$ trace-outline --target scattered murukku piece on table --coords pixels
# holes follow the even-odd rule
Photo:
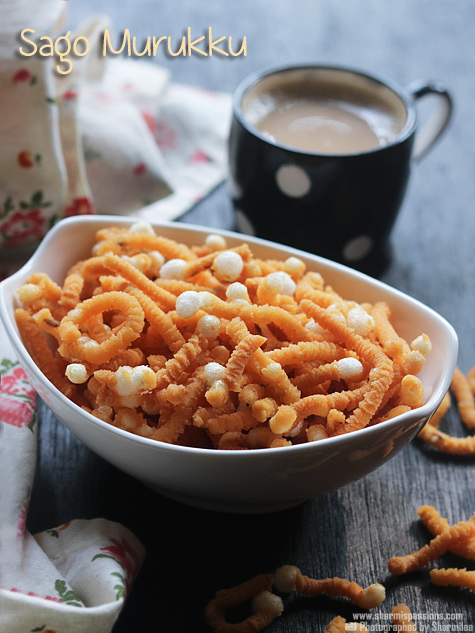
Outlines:
[[[393,557],[388,561],[388,569],[392,574],[399,575],[413,571],[425,566],[431,561],[436,559],[454,546],[458,544],[474,538],[475,534],[475,523],[467,521],[462,521],[446,529],[433,539],[425,546],[419,550],[405,556]]]
[[[462,437],[455,436],[448,433],[444,432],[438,428],[442,419],[450,408],[451,404],[451,399],[448,391],[438,408],[432,417],[426,424],[420,432],[418,436],[420,439],[440,450],[455,455],[471,455],[475,454],[475,437],[470,435]],[[456,366],[450,387],[456,399],[458,412],[461,420],[467,429],[471,430],[475,428],[475,405],[474,396],[469,378]]]
[[[313,596],[319,595],[323,593],[332,596],[338,596],[347,597],[360,608],[369,609],[375,608],[383,602],[386,596],[386,592],[384,586],[378,583],[374,583],[365,589],[355,582],[338,577],[322,579],[314,579],[307,576],[303,575],[298,567],[291,565],[284,565],[276,570],[274,577],[274,586],[279,592],[286,593],[294,591]]]
[[[431,580],[435,585],[444,586],[454,586],[463,587],[475,592],[475,571],[469,571],[465,568],[461,569],[455,568],[441,568],[431,570],[430,574]]]
[[[437,536],[450,527],[448,520],[440,515],[436,508],[428,505],[424,505],[419,508],[417,513],[425,526],[434,536]],[[457,543],[450,547],[450,551],[465,558],[471,559],[475,559],[475,539],[471,539],[460,543]],[[475,514],[467,520],[475,523]]]
[[[455,396],[460,417],[462,421],[468,429],[475,429],[475,404],[474,395],[470,387],[469,381],[460,369],[456,366],[450,387]]]
[[[394,625],[398,633],[418,633],[415,623],[413,621],[412,614],[409,608],[404,602],[400,604],[395,606],[391,613],[391,618]]]
[[[207,605],[205,609],[206,621],[215,633],[258,633],[268,626],[273,620],[281,615],[284,609],[282,599],[271,592],[273,578],[273,574],[262,574],[230,589],[219,590],[214,597]],[[252,601],[253,614],[241,622],[231,623],[226,620],[226,609],[233,607],[250,600]]]

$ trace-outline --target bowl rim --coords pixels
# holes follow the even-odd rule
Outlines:
[[[0,318],[12,345],[22,365],[26,365],[40,383],[67,407],[72,407],[76,413],[84,415],[88,421],[108,432],[138,443],[151,449],[206,456],[213,455],[220,459],[225,455],[227,460],[238,459],[255,459],[256,455],[267,454],[276,455],[290,451],[294,454],[310,452],[326,447],[330,449],[351,440],[351,437],[368,439],[385,429],[389,431],[398,427],[404,421],[408,426],[411,421],[416,422],[433,414],[449,387],[456,362],[458,350],[458,338],[454,328],[448,321],[434,310],[420,301],[385,283],[341,264],[316,255],[260,238],[228,230],[179,222],[155,222],[131,216],[95,215],[93,216],[76,216],[60,220],[47,234],[35,252],[21,268],[9,277],[0,282]],[[243,451],[191,447],[166,443],[140,436],[103,421],[82,409],[68,398],[49,381],[33,360],[23,343],[15,325],[8,315],[7,302],[14,297],[15,280],[34,269],[36,263],[50,247],[51,243],[66,229],[71,225],[94,225],[101,226],[122,224],[127,225],[143,221],[151,224],[154,229],[167,228],[200,234],[216,234],[264,247],[283,250],[291,256],[310,258],[313,262],[359,280],[368,285],[379,288],[403,301],[410,303],[427,314],[439,324],[446,333],[449,352],[446,362],[446,369],[438,386],[432,390],[428,400],[422,406],[375,425],[318,442],[307,442],[291,446]]]

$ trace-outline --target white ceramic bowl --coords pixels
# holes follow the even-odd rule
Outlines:
[[[345,298],[362,302],[388,301],[396,329],[409,341],[424,332],[430,336],[433,348],[420,375],[424,387],[425,403],[422,407],[380,424],[356,432],[322,441],[282,448],[247,451],[224,451],[176,446],[149,440],[114,427],[85,412],[53,387],[38,368],[23,345],[15,323],[14,310],[17,305],[17,289],[35,272],[45,272],[60,283],[71,264],[89,255],[95,232],[103,226],[132,224],[131,218],[104,216],[81,216],[60,221],[48,234],[29,262],[18,272],[0,284],[0,314],[8,335],[29,378],[40,396],[66,427],[92,450],[115,466],[169,497],[194,506],[221,511],[249,513],[267,512],[289,508],[317,495],[339,488],[363,477],[385,463],[411,441],[438,406],[449,386],[456,362],[458,343],[454,330],[441,316],[419,302],[380,282],[343,266],[303,252],[239,234],[177,223],[155,224],[156,230],[165,236],[188,244],[202,243],[209,232],[224,234],[230,246],[247,240],[256,255],[262,258],[286,258],[290,255],[298,256],[306,262],[308,269],[318,270],[329,284]]]

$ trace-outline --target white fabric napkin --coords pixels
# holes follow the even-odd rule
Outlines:
[[[5,633],[24,633],[34,631],[61,633],[109,633],[129,593],[144,556],[144,548],[133,534],[123,526],[100,518],[92,520],[75,520],[33,536],[25,530],[25,526],[36,462],[37,428],[35,393],[19,364],[0,323],[0,632]]]
[[[66,216],[88,213],[136,214],[140,217],[158,220],[172,220],[188,210],[222,181],[227,172],[226,145],[231,115],[231,96],[172,82],[168,71],[149,61],[99,55],[96,49],[101,45],[101,33],[109,25],[106,17],[92,18],[68,37],[73,42],[76,35],[86,36],[91,49],[84,57],[74,58],[70,74],[58,75],[54,69],[58,59],[36,55],[28,57],[20,56],[18,35],[27,25],[37,33],[27,35],[34,40],[41,34],[56,38],[67,2],[59,0],[0,0],[0,191],[0,247],[15,247],[40,240],[55,221]]]

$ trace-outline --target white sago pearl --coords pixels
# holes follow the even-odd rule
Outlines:
[[[316,323],[312,317],[305,325],[305,329],[314,334],[323,334],[327,331],[322,328],[320,324]]]
[[[346,381],[350,381],[358,379],[361,375],[363,370],[363,365],[358,359],[351,357],[340,359],[337,363],[341,379]]]
[[[131,395],[136,392],[136,388],[132,382],[132,372],[133,368],[129,366],[122,366],[117,370],[115,374],[116,378],[116,383],[115,390],[119,396],[127,396]]]
[[[201,307],[202,303],[201,298],[199,293],[195,291],[185,291],[177,297],[175,309],[178,316],[185,319],[193,317],[196,313]]]
[[[157,384],[157,376],[153,370],[149,367],[144,365],[140,365],[133,368],[131,374],[131,381],[136,390],[151,390],[155,388]]]
[[[162,253],[161,253],[157,250],[152,250],[154,251],[149,251],[148,254],[151,260],[152,264],[153,267],[158,269],[163,266],[165,262],[165,258]]]
[[[27,283],[23,285],[18,289],[18,294],[20,301],[25,302],[34,301],[42,297],[43,293],[42,289],[38,286],[31,283]]]
[[[222,324],[220,319],[213,315],[205,315],[200,318],[197,324],[197,328],[198,332],[207,338],[216,338],[220,333],[222,328]]]
[[[249,297],[247,287],[243,284],[239,282],[234,282],[227,287],[226,294],[227,298],[232,301],[237,300],[244,300],[249,303]]]
[[[218,363],[214,362],[210,362],[205,366],[204,375],[205,383],[207,387],[209,387],[219,380],[222,380],[225,374],[225,368]]]
[[[227,245],[225,238],[223,236],[216,234],[210,234],[206,237],[205,244],[215,250],[222,250],[226,249]]]
[[[284,265],[284,271],[293,277],[297,277],[298,278],[302,276],[306,270],[306,266],[304,262],[300,259],[292,256],[285,260]]]
[[[432,350],[432,345],[430,339],[426,334],[422,334],[415,339],[411,343],[411,348],[416,351],[420,352],[423,356],[427,356]]]
[[[213,269],[215,272],[217,278],[221,281],[225,281],[232,282],[237,280],[243,270],[244,264],[241,256],[236,252],[227,250],[218,254],[213,263]]]
[[[65,373],[66,377],[74,384],[82,384],[86,382],[88,377],[87,370],[83,364],[79,363],[72,363],[67,366]]]
[[[155,235],[155,232],[153,228],[150,223],[142,221],[134,223],[129,227],[129,232],[136,234]]]
[[[289,274],[283,271],[278,271],[271,273],[266,276],[266,281],[269,288],[270,289],[276,288],[276,293],[285,295],[289,296],[293,296],[296,288],[296,284],[295,283]]]
[[[184,280],[184,274],[187,264],[186,260],[178,259],[171,259],[163,264],[160,270],[160,277],[164,279],[169,279]]]
[[[351,328],[358,334],[362,336],[365,336],[370,333],[373,328],[375,324],[373,317],[366,312],[362,307],[357,305],[357,306],[349,310],[347,317],[347,325]]]

